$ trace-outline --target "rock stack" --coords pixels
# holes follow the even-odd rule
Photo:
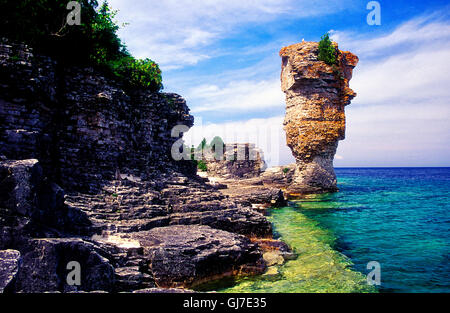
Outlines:
[[[292,194],[297,194],[336,191],[337,187],[336,177],[333,167],[333,161],[339,141],[345,139],[345,114],[344,109],[356,95],[349,87],[349,81],[352,76],[352,71],[358,62],[357,56],[349,52],[340,51],[335,43],[333,43],[336,50],[336,64],[329,65],[322,61],[318,60],[318,42],[302,42],[281,49],[280,54],[282,58],[281,81],[281,87],[286,96],[286,111],[284,123],[287,144],[290,148],[296,160],[296,170],[291,184],[287,190]]]

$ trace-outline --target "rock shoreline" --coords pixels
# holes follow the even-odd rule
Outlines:
[[[4,292],[131,292],[140,290],[155,292],[158,288],[189,287],[209,279],[232,275],[246,275],[264,272],[266,265],[261,248],[254,238],[272,238],[272,227],[263,214],[253,209],[251,203],[233,200],[196,175],[195,163],[188,161],[174,161],[170,156],[170,148],[179,137],[171,137],[171,129],[176,125],[193,126],[193,119],[183,98],[175,94],[154,93],[137,89],[126,89],[114,80],[91,68],[64,67],[47,57],[35,55],[30,47],[3,39],[0,43],[0,224],[0,286]],[[81,284],[69,285],[67,264],[75,260],[81,267]]]
[[[265,169],[262,154],[257,153],[257,159],[232,162],[225,160],[211,161],[209,177],[198,177],[196,164],[190,160],[175,161],[171,156],[171,148],[181,137],[172,135],[172,128],[178,125],[193,126],[194,120],[184,99],[177,94],[152,92],[141,89],[130,89],[95,69],[64,65],[44,56],[34,55],[31,47],[1,39],[0,47],[0,292],[133,292],[137,293],[182,292],[209,281],[231,276],[263,274],[276,275],[274,266],[296,257],[284,242],[273,239],[272,226],[265,216],[266,208],[272,206],[286,206],[288,198],[306,193],[336,191],[336,183],[332,163],[338,140],[343,139],[345,128],[344,107],[355,94],[348,87],[351,71],[357,62],[356,56],[346,52],[338,52],[344,80],[335,79],[331,68],[316,60],[316,43],[303,43],[282,49],[282,87],[287,95],[287,110],[285,122],[287,142],[296,158],[296,164]],[[80,283],[69,283],[70,264],[79,266]],[[257,148],[250,144],[236,144],[233,154],[242,146],[246,151]],[[322,115],[314,120],[317,111]],[[299,128],[307,131],[300,135]]]

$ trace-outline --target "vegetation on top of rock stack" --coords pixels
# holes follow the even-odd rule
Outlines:
[[[80,16],[80,25],[68,25],[67,16],[72,11],[67,8],[69,0],[24,0],[18,1],[0,0],[0,36],[15,41],[19,41],[31,46],[36,53],[50,56],[64,65],[94,66],[117,78],[128,86],[144,87],[158,92],[162,87],[161,71],[156,63],[149,59],[141,60],[136,59],[129,53],[117,34],[119,27],[114,20],[117,12],[111,10],[106,0],[99,8],[97,0],[77,0],[81,7]]]
[[[318,46],[319,51],[318,55],[318,59],[324,62],[329,65],[332,65],[336,63],[336,48],[333,46],[328,33],[326,33],[326,34],[322,36]]]

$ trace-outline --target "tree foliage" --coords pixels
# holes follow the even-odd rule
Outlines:
[[[117,12],[111,10],[106,0],[99,8],[97,0],[80,0],[76,1],[81,5],[81,25],[69,25],[66,21],[70,10],[67,9],[68,0],[22,0],[18,1],[6,0],[0,0],[0,36],[16,41],[23,42],[32,46],[36,53],[47,55],[54,58],[64,65],[85,65],[99,67],[130,85],[146,87],[156,91],[162,88],[161,72],[157,64],[149,59],[137,60],[131,56],[117,34],[119,27],[114,20]]]
[[[123,77],[128,79],[127,84],[134,86],[141,86],[150,89],[154,91],[158,91],[162,86],[162,81],[161,72],[158,65],[153,61],[147,58],[143,60],[139,59],[135,59],[130,56],[126,56],[116,60],[112,61],[108,64],[115,76],[119,77]]]
[[[318,46],[319,53],[318,54],[318,59],[325,62],[326,64],[331,65],[336,63],[336,50],[334,46],[333,46],[328,33],[326,33],[326,34],[322,36]]]

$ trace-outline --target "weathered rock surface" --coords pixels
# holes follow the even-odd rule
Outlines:
[[[112,291],[114,287],[114,269],[107,258],[100,255],[101,250],[92,244],[84,241],[78,238],[48,238],[44,239],[35,239],[31,240],[28,247],[24,249],[23,259],[23,263],[17,277],[15,292],[33,292],[58,291],[67,292],[80,290],[87,291],[94,291],[99,290]],[[67,284],[67,275],[71,272],[67,269],[67,265],[74,260],[80,264],[81,274],[81,286]]]
[[[139,89],[126,89],[118,82],[91,68],[63,66],[48,58],[35,55],[28,46],[0,41],[0,249],[14,249],[21,253],[21,265],[9,290],[13,292],[59,292],[128,291],[166,286],[192,285],[211,276],[257,271],[262,265],[262,256],[257,246],[244,237],[271,237],[271,225],[262,214],[253,210],[249,204],[234,201],[195,175],[196,167],[192,161],[173,161],[170,153],[172,145],[179,137],[171,137],[171,130],[176,125],[192,126],[193,119],[184,99],[173,93],[156,93]],[[81,286],[71,286],[66,283],[66,264],[71,261],[79,262],[82,269]]]
[[[291,193],[320,192],[337,190],[335,173],[333,167],[333,159],[337,149],[338,141],[345,139],[345,115],[344,108],[356,94],[349,87],[349,81],[352,76],[352,71],[358,61],[358,57],[349,52],[340,51],[336,44],[337,64],[332,66],[318,60],[318,42],[302,42],[281,49],[280,54],[282,58],[281,81],[281,87],[286,96],[286,113],[284,123],[287,144],[290,148],[296,160],[297,168],[291,185],[289,189]]]
[[[13,290],[13,286],[18,272],[21,261],[21,256],[19,251],[13,250],[1,250],[0,253],[0,293],[7,292]]]
[[[285,188],[291,184],[293,179],[296,168],[296,164],[295,163],[287,165],[271,167],[265,170],[261,175],[261,179],[264,184],[274,186]]]
[[[256,148],[254,144],[247,143],[243,144],[235,143],[233,144],[226,144],[222,151],[218,154],[218,150],[213,153],[207,154],[204,157],[207,167],[208,176],[220,177],[226,179],[236,179],[256,177],[266,168],[266,166],[263,155],[261,150]],[[222,155],[218,157],[215,155]]]
[[[137,243],[143,248],[143,252],[148,263],[149,270],[155,280],[156,285],[160,287],[172,287],[191,286],[208,279],[243,273],[261,273],[264,269],[261,253],[256,244],[251,243],[247,237],[242,236],[200,225],[177,225],[151,229],[150,231],[136,232],[120,236],[124,239],[129,239]]]
[[[264,208],[272,206],[282,206],[287,205],[283,191],[279,188],[268,185],[268,186],[263,185],[261,179],[250,179],[248,180],[244,180],[224,181],[228,188],[226,189],[222,189],[221,192],[240,204],[257,208]]]

